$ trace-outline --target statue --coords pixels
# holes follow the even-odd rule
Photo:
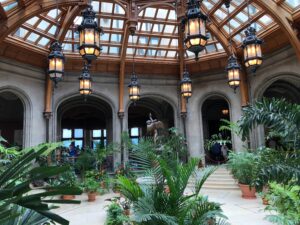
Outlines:
[[[156,143],[159,133],[158,132],[159,129],[164,129],[164,125],[163,122],[157,120],[152,118],[152,114],[150,112],[149,117],[149,121],[148,119],[146,123],[147,125],[147,134],[153,136],[154,142]]]

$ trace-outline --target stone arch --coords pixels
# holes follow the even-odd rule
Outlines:
[[[261,99],[263,96],[266,90],[274,83],[278,81],[284,81],[293,85],[293,81],[295,81],[299,82],[299,87],[300,85],[300,75],[295,73],[277,73],[279,74],[275,74],[270,77],[268,77],[263,80],[262,81],[254,91],[254,99]]]
[[[156,93],[148,92],[150,93],[146,93],[141,96],[141,99],[146,98],[156,98],[164,101],[168,103],[172,107],[174,115],[174,127],[179,128],[180,122],[178,118],[179,118],[179,114],[178,107],[176,104],[170,97],[166,96]],[[132,102],[128,100],[128,101],[125,108],[125,116],[126,126],[124,127],[128,127],[128,110]]]
[[[27,147],[31,146],[31,130],[32,110],[32,103],[30,98],[27,94],[26,92],[19,88],[14,86],[2,86],[4,87],[0,87],[0,95],[4,92],[9,92],[14,94],[21,100],[23,107],[24,112],[23,113],[23,147]]]
[[[229,114],[223,117],[229,120],[233,119],[232,118],[232,105],[230,100],[227,94],[220,92],[210,92],[198,100],[198,116],[200,125],[199,126],[200,129],[199,134],[199,138],[203,140],[201,143],[202,154],[205,154],[204,147],[204,141],[206,137],[205,138],[205,133],[203,116],[203,108],[207,101],[213,98],[216,98],[216,100],[224,100],[226,105],[227,105],[229,110]],[[235,139],[233,134],[231,133],[230,132],[231,143],[232,141],[232,146],[234,146]]]

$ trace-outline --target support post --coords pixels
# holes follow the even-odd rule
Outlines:
[[[249,89],[247,75],[246,71],[244,67],[242,67],[241,74],[240,88],[241,100],[241,106],[243,107],[248,106],[250,102],[249,95]]]

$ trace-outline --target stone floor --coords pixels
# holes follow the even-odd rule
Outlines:
[[[211,190],[207,191],[203,191],[203,194],[208,195],[210,200],[223,204],[222,208],[225,215],[229,218],[229,222],[233,225],[270,225],[272,224],[263,219],[266,214],[260,198],[258,198],[255,200],[247,200],[240,198],[240,191],[214,191]],[[91,203],[87,202],[87,197],[85,194],[76,198],[82,200],[82,203],[79,205],[65,205],[60,208],[54,211],[70,221],[70,225],[104,225],[106,215],[105,206],[110,203],[104,200],[115,196],[115,194],[107,194],[103,196],[98,196],[96,202]]]

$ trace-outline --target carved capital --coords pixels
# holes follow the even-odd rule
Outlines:
[[[52,112],[44,112],[43,115],[46,120],[49,120],[52,116]]]
[[[118,112],[118,117],[121,119],[123,119],[125,114],[124,112]]]

